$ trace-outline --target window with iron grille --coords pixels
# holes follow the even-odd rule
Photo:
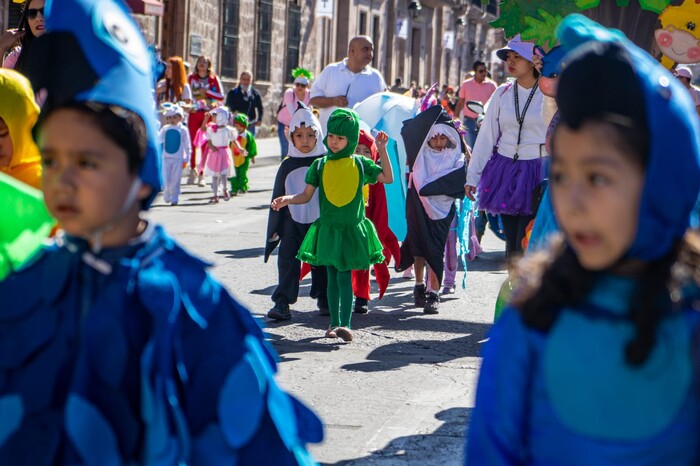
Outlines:
[[[486,7],[486,12],[496,16],[498,15],[498,1],[496,0],[489,0],[489,2]]]
[[[301,7],[294,2],[289,2],[287,26],[287,49],[285,75],[284,79],[287,82],[291,82],[292,78],[291,71],[299,66],[299,49],[301,38]]]
[[[239,29],[239,18],[240,0],[223,0],[223,11],[224,15],[223,22],[223,35],[221,45],[221,75],[229,77],[235,77],[238,71],[237,68]]]
[[[258,17],[257,40],[257,45],[255,67],[255,79],[259,81],[270,81],[270,66],[271,44],[273,8],[273,0],[258,0]]]

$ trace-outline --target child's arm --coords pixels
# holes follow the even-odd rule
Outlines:
[[[304,204],[310,201],[316,189],[313,185],[307,184],[303,192],[293,195],[287,195],[279,197],[273,200],[271,204],[271,208],[277,211],[286,206],[290,204]]]
[[[388,135],[382,131],[378,133],[375,142],[380,157],[380,161],[382,169],[382,173],[379,174],[376,181],[385,184],[390,184],[394,181],[392,165],[386,149],[388,142]]]

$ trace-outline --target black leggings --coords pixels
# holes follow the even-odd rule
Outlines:
[[[506,239],[506,258],[511,259],[515,255],[523,255],[522,240],[525,236],[527,224],[535,217],[531,215],[506,215],[502,214],[501,219],[503,224],[504,232]]]

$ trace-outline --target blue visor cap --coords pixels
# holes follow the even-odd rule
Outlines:
[[[143,207],[147,209],[161,188],[159,146],[154,99],[153,58],[139,29],[126,6],[120,0],[47,0],[45,7],[47,32],[38,39],[32,48],[32,57],[28,74],[35,90],[46,90],[47,97],[42,110],[48,112],[69,102],[94,102],[122,107],[139,115],[145,124],[148,139],[145,157],[139,175],[141,181],[153,188],[150,197],[144,201]]]
[[[586,51],[595,50],[595,42],[621,44],[629,57],[644,98],[646,128],[649,134],[649,151],[647,159],[644,185],[639,210],[639,221],[636,237],[626,257],[641,259],[647,261],[658,259],[669,252],[677,240],[683,236],[691,221],[700,191],[700,125],[697,118],[688,117],[696,112],[691,96],[678,80],[652,57],[629,40],[620,31],[608,29],[579,14],[569,16],[559,25],[558,34],[561,46],[570,51],[563,59],[562,84],[565,78],[567,68],[573,61],[586,56]],[[594,98],[581,92],[581,99]]]

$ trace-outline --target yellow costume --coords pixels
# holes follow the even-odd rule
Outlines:
[[[20,74],[10,69],[0,69],[0,116],[5,122],[8,127],[13,146],[12,158],[8,166],[0,167],[1,171],[37,189],[41,189],[41,177],[42,171],[40,153],[32,137],[32,129],[38,119],[39,108],[34,99],[34,94],[28,80]]]

